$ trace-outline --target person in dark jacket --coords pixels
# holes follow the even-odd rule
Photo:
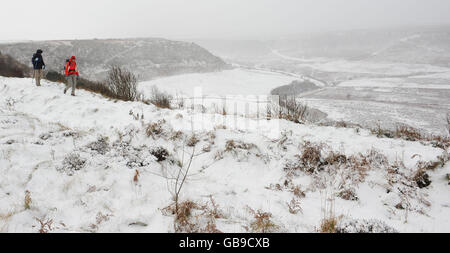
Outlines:
[[[43,75],[43,69],[45,69],[45,64],[42,55],[43,51],[40,49],[38,49],[36,53],[33,55],[32,60],[33,68],[34,70],[33,75],[36,81],[36,85],[39,86],[41,86],[40,81],[42,79]]]

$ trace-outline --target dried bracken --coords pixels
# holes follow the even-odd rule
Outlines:
[[[247,229],[254,233],[271,233],[275,232],[279,230],[279,226],[274,223],[271,219],[272,218],[272,214],[268,212],[264,212],[260,210],[255,211],[249,207],[246,207],[253,216],[253,221],[251,221],[250,225]]]
[[[44,218],[40,219],[39,218],[35,218],[35,220],[39,222],[40,226],[39,231],[39,233],[47,233],[53,230],[52,226],[53,222],[53,219],[48,219]]]
[[[164,120],[160,120],[157,122],[148,124],[146,128],[146,134],[148,137],[152,137],[154,139],[158,138],[162,133],[163,135],[163,125],[167,122]]]
[[[168,215],[175,215],[175,232],[184,233],[221,233],[221,231],[217,228],[216,224],[216,220],[224,217],[218,206],[215,202],[211,197],[211,207],[208,203],[203,205],[202,205],[190,200],[183,201],[178,204],[178,208],[175,203],[163,209],[163,214]]]

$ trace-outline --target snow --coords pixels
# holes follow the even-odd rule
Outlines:
[[[374,79],[361,79],[341,82],[338,86],[341,87],[352,87],[375,88],[393,88],[414,89],[450,89],[450,85],[442,84],[443,85],[435,84],[423,84],[408,82],[401,78],[378,78]],[[430,75],[429,77],[433,76],[441,76],[441,74],[434,75]]]
[[[268,189],[270,185],[283,184],[287,177],[283,168],[286,161],[294,159],[305,142],[324,143],[333,150],[350,156],[375,150],[386,156],[390,163],[403,162],[405,166],[400,171],[408,175],[413,172],[418,161],[435,161],[444,151],[425,144],[397,139],[380,139],[363,130],[296,124],[282,120],[268,121],[234,115],[204,114],[191,110],[163,110],[143,103],[115,101],[83,90],[77,90],[76,97],[63,95],[63,85],[44,81],[42,87],[33,86],[31,79],[0,78],[0,232],[37,232],[41,226],[36,219],[53,220],[52,232],[173,232],[173,216],[164,215],[161,210],[173,203],[170,191],[172,183],[166,176],[177,171],[177,165],[169,162],[158,162],[149,152],[156,147],[165,147],[173,159],[183,160],[183,150],[191,153],[191,148],[183,146],[183,141],[170,138],[175,131],[182,131],[185,136],[196,134],[199,140],[189,176],[180,196],[184,200],[188,199],[206,204],[212,196],[224,215],[216,221],[218,229],[225,232],[244,232],[254,218],[247,208],[273,213],[272,220],[281,232],[316,232],[322,219],[323,203],[338,190],[335,186],[340,177],[322,173],[315,175],[327,180],[325,189],[316,188],[314,175],[300,173],[292,178],[292,183],[304,190],[307,196],[299,199],[302,210],[296,214],[289,213],[287,205],[295,196],[289,189],[276,190]],[[433,183],[425,189],[414,188],[411,210],[405,219],[405,211],[394,207],[401,199],[395,189],[387,194],[386,168],[374,168],[369,171],[365,181],[354,186],[359,201],[349,201],[335,197],[335,215],[355,219],[378,220],[400,232],[450,232],[450,195],[448,183],[444,177],[450,170],[448,165],[429,172]],[[172,91],[181,90],[189,95],[195,85],[202,85],[205,94],[264,94],[272,88],[290,83],[291,78],[269,73],[232,70],[221,73],[195,74],[161,79],[146,83],[141,88],[156,85]],[[64,159],[75,153],[86,163],[71,174],[64,170]],[[144,134],[147,124],[162,121],[163,133],[152,138]],[[233,152],[225,152],[225,145],[230,140],[256,145],[248,150],[237,149]],[[107,138],[108,150],[102,153],[92,149],[93,145],[100,138]],[[25,191],[30,193],[32,201],[28,210],[24,206]],[[431,202],[429,206],[421,203],[419,197]],[[210,145],[210,151],[200,152],[205,145]],[[139,170],[138,182],[132,180]]]
[[[155,86],[173,94],[179,93],[191,96],[195,95],[195,88],[200,87],[205,95],[215,96],[232,95],[242,95],[246,96],[251,95],[268,95],[272,89],[288,84],[297,79],[293,77],[266,71],[247,70],[239,68],[236,69],[209,73],[199,73],[179,75],[150,81],[141,83],[141,88],[144,92],[149,91],[148,87]]]
[[[381,62],[374,62],[361,60],[353,61],[338,59],[314,58],[303,59],[289,56],[282,54],[279,51],[273,50],[274,55],[286,60],[297,62],[298,66],[309,67],[316,70],[328,72],[345,73],[366,74],[386,76],[404,76],[425,73],[433,73],[437,74],[442,73],[449,72],[449,68],[436,66],[427,64],[411,64],[403,63]]]
[[[254,116],[259,113],[266,112],[266,106],[271,90],[280,86],[287,85],[298,79],[298,77],[288,76],[284,74],[261,70],[249,70],[240,68],[235,69],[209,73],[198,73],[173,76],[140,83],[139,86],[140,91],[147,97],[151,97],[152,87],[156,87],[161,90],[170,94],[176,99],[182,99],[187,107],[200,104],[211,109],[212,112],[219,113],[224,110],[229,114],[237,114],[241,115]]]

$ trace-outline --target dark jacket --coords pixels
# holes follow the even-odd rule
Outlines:
[[[41,53],[40,50],[33,55],[32,60],[33,68],[36,69],[41,69],[45,68],[45,64]]]

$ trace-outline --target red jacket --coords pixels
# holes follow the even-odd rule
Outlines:
[[[67,76],[72,75],[76,75],[78,76],[79,74],[77,70],[77,66],[76,62],[71,59],[70,61],[69,59],[69,63],[68,61],[65,68],[65,75]]]

